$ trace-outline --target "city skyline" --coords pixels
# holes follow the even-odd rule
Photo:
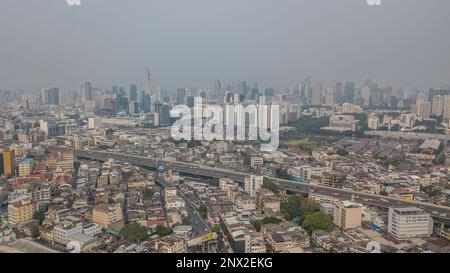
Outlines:
[[[443,1],[410,1],[406,4],[399,1],[385,1],[381,7],[372,7],[360,0],[314,2],[310,1],[285,1],[274,6],[272,1],[247,1],[238,5],[235,0],[219,5],[202,0],[184,2],[138,1],[125,5],[121,0],[109,1],[86,1],[79,7],[68,7],[64,1],[26,3],[17,1],[4,6],[0,11],[0,23],[11,26],[0,31],[6,42],[0,52],[0,89],[21,90],[35,93],[46,87],[57,86],[63,89],[78,90],[80,83],[87,81],[106,87],[116,82],[126,86],[133,83],[143,88],[142,69],[149,65],[152,75],[152,86],[173,91],[180,87],[204,86],[213,89],[215,79],[219,78],[225,83],[245,80],[258,83],[262,86],[294,86],[308,75],[327,86],[339,81],[362,81],[370,76],[381,84],[426,89],[448,85],[450,53],[446,50],[450,45],[450,39],[447,34],[448,20],[445,13],[450,3]]]

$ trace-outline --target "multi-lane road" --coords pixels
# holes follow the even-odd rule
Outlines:
[[[210,231],[209,227],[201,217],[190,200],[182,193],[178,191],[178,194],[182,197],[186,204],[186,208],[188,211],[191,220],[192,230],[195,236],[196,235],[200,235],[206,233]],[[156,176],[156,182],[161,186],[164,188],[171,186],[164,178],[160,176]]]
[[[306,193],[312,192],[336,198],[349,200],[353,197],[357,202],[368,205],[385,208],[400,206],[415,206],[423,209],[431,214],[435,220],[450,224],[450,207],[441,206],[429,203],[415,201],[411,201],[378,195],[357,192],[349,190],[339,189],[312,184],[304,183],[297,183],[287,180],[269,177],[266,177],[278,184],[279,187],[293,192]],[[245,178],[249,174],[223,169],[208,167],[191,163],[166,161],[162,160],[155,160],[151,158],[126,154],[99,151],[85,150],[75,150],[76,157],[105,161],[112,158],[124,162],[128,162],[139,166],[157,168],[160,166],[190,175],[195,175],[214,178],[221,178],[226,177],[238,182],[243,183]]]

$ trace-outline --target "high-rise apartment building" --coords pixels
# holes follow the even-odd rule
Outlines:
[[[97,224],[105,228],[109,227],[112,223],[114,223],[123,219],[122,208],[120,204],[119,203],[115,204],[104,204],[102,203],[95,206],[92,211],[92,221]]]
[[[437,95],[432,98],[432,114],[436,116],[441,116],[443,115],[444,101],[444,96]]]
[[[430,118],[431,114],[432,107],[430,102],[429,102],[421,101],[423,102],[418,102],[414,108],[415,110],[416,117],[420,119],[421,120]]]
[[[15,174],[15,154],[13,150],[12,150],[7,149],[3,150],[3,162],[4,174],[14,176]]]
[[[31,220],[36,209],[36,207],[31,197],[32,196],[21,196],[10,201],[8,207],[8,221],[11,225],[15,226],[19,224],[24,221]]]
[[[362,210],[361,205],[348,201],[342,201],[337,204],[335,209],[333,218],[334,224],[342,230],[346,230],[356,228],[361,226],[362,214]]]
[[[19,176],[27,176],[31,174],[33,170],[33,159],[29,158],[28,158],[21,160],[18,164],[18,172]]]
[[[261,176],[252,175],[247,177],[246,176],[244,183],[244,190],[252,196],[255,196],[256,192],[262,187],[263,183],[263,178],[265,177]]]
[[[444,119],[449,120],[450,120],[450,95],[446,95],[445,97],[444,95],[443,106],[443,115]]]
[[[421,237],[428,237],[431,235],[433,228],[433,221],[429,213],[425,213],[422,209],[415,207],[403,207],[397,208],[389,207],[388,229],[388,233],[400,240]]]

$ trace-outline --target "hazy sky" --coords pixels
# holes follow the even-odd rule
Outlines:
[[[246,79],[250,84],[258,80],[261,87],[273,86],[290,87],[301,81],[310,73],[314,82],[320,80],[326,85],[339,81],[363,82],[368,76],[380,83],[426,88],[450,83],[450,0],[384,0],[382,7],[369,7],[364,0],[82,0],[82,7],[69,7],[64,0],[0,0],[0,89],[22,89],[26,91],[38,91],[44,87],[56,86],[77,91],[82,81],[91,81],[94,86],[109,88],[114,84],[126,86],[131,83],[138,84],[139,90],[143,88],[145,66],[150,65],[154,87],[159,86],[163,89],[172,90],[178,87],[212,87],[217,76],[226,84]]]

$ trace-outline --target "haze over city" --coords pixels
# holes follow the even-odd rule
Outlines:
[[[348,255],[326,255],[327,264],[335,271],[340,264],[346,270],[387,269],[380,255],[366,255],[378,260],[355,265],[352,253],[450,253],[450,19],[450,1],[446,0],[164,0],[0,0],[0,257],[2,253],[120,254],[103,262],[98,257],[88,267],[79,259],[60,265],[27,258],[27,264],[60,270],[70,265],[80,271],[92,269],[91,265],[124,267],[123,272],[134,272],[134,265],[189,272],[280,272],[280,266],[304,270],[307,262],[314,270],[323,269],[323,253]],[[430,267],[443,261],[429,262],[402,255],[392,256],[404,272],[418,264]],[[119,260],[136,253],[146,254],[142,262]],[[4,259],[0,268],[10,265],[16,270],[24,264]]]
[[[363,82],[368,76],[383,85],[417,87],[424,90],[449,84],[450,70],[450,38],[448,34],[450,1],[440,0],[411,0],[405,1],[385,0],[381,7],[372,7],[362,0],[282,0],[248,0],[244,1],[178,0],[167,1],[143,0],[128,1],[118,0],[83,0],[81,7],[69,7],[65,1],[22,1],[0,0],[0,35],[2,42],[0,49],[0,89],[20,90],[37,93],[44,87],[57,86],[64,89],[77,90],[82,82],[90,81],[96,86],[107,88],[114,84],[128,85],[133,82],[143,89],[143,70],[146,65],[151,67],[153,86],[172,91],[180,87],[212,87],[217,77],[227,84],[241,80],[257,82],[264,87],[274,86],[289,87],[299,83],[308,75],[327,86],[339,81]]]

